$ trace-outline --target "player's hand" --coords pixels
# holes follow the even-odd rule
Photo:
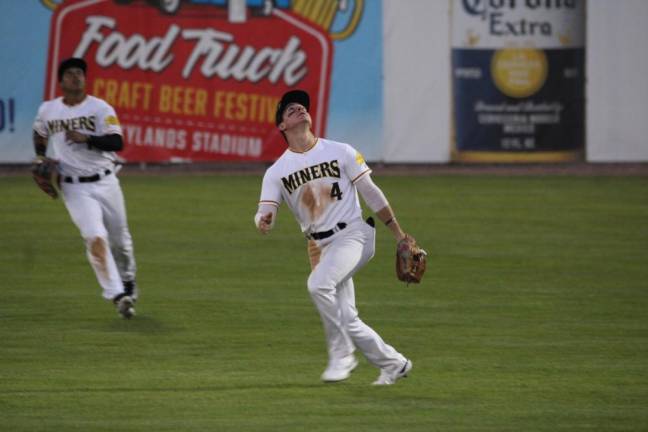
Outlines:
[[[75,143],[87,143],[89,137],[77,131],[72,130],[70,131],[66,131],[66,139]]]
[[[272,220],[273,214],[270,212],[261,217],[259,221],[258,229],[262,234],[266,234],[271,230]]]

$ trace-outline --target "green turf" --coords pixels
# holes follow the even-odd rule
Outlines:
[[[318,382],[326,361],[321,325],[304,286],[308,273],[305,246],[292,215],[282,206],[276,231],[266,238],[256,234],[252,219],[259,191],[260,176],[122,176],[139,269],[141,296],[136,319],[122,321],[103,299],[86,259],[82,243],[62,204],[48,199],[25,177],[0,177],[0,430],[15,431],[504,431],[624,431],[648,429],[648,179],[639,177],[377,177],[407,231],[411,231],[430,252],[430,268],[422,286],[405,286],[395,281],[392,240],[384,227],[379,227],[376,258],[356,276],[357,299],[362,318],[415,363],[411,376],[390,387],[376,388],[368,385],[379,373],[364,360],[348,382],[330,385]]]

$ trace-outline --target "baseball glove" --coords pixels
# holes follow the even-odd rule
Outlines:
[[[48,158],[40,158],[35,160],[32,164],[31,170],[32,176],[38,187],[53,199],[58,198],[58,189],[60,186],[60,177],[58,171],[58,161]]]
[[[406,235],[403,239],[398,242],[396,254],[396,273],[399,280],[409,283],[420,283],[421,280],[426,270],[427,258],[427,253],[417,245],[416,241],[411,235]]]

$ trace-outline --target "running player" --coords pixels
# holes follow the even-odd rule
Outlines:
[[[135,314],[134,304],[138,295],[135,283],[136,268],[131,237],[128,227],[124,200],[119,181],[116,176],[117,169],[115,152],[123,149],[122,131],[114,109],[104,101],[85,93],[87,64],[81,58],[72,58],[62,61],[58,69],[58,80],[63,96],[41,104],[33,126],[33,140],[37,157],[44,158],[51,141],[51,156],[58,160],[63,200],[72,220],[78,228],[86,244],[87,256],[103,292],[103,297],[113,302],[123,317],[130,318]]]
[[[328,365],[320,378],[326,382],[342,381],[348,378],[358,362],[354,354],[356,346],[370,362],[381,370],[373,385],[389,385],[407,375],[412,368],[412,362],[385,342],[374,330],[360,320],[355,304],[353,275],[373,257],[375,249],[375,231],[372,218],[363,221],[357,192],[359,191],[368,206],[391,231],[397,241],[405,236],[383,193],[371,180],[369,168],[360,153],[349,145],[316,137],[312,133],[312,120],[309,113],[310,99],[306,91],[292,90],[283,95],[276,112],[276,124],[288,143],[288,150],[265,172],[255,224],[262,234],[267,234],[273,227],[280,204],[284,201],[293,213],[307,239],[311,270],[307,283],[308,290],[322,320],[328,349]]]

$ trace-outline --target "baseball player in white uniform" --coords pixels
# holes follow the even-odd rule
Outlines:
[[[358,363],[354,353],[356,346],[370,362],[381,370],[373,385],[390,385],[408,374],[412,368],[412,362],[385,342],[377,333],[360,319],[355,304],[353,275],[373,257],[375,249],[375,231],[372,218],[363,221],[358,195],[358,190],[366,203],[392,232],[397,241],[405,237],[383,193],[371,180],[370,171],[361,154],[350,145],[316,137],[311,133],[312,121],[309,113],[310,99],[306,91],[292,90],[283,95],[276,112],[276,124],[288,143],[288,148],[266,172],[263,181],[258,210],[254,218],[256,226],[262,234],[266,234],[273,228],[279,206],[284,201],[293,213],[308,241],[308,249],[312,270],[307,282],[309,292],[322,320],[328,348],[328,364],[321,377],[326,383],[346,380]]]
[[[119,181],[116,176],[116,152],[123,148],[122,131],[114,109],[106,102],[85,93],[87,65],[83,59],[71,58],[60,63],[58,77],[63,96],[41,104],[33,126],[35,150],[38,158],[44,158],[50,142],[50,156],[58,161],[61,191],[65,205],[86,244],[87,256],[103,292],[103,297],[113,302],[123,317],[130,318],[135,314],[134,304],[138,295],[135,281],[136,267],[131,236],[128,227],[124,199]]]

